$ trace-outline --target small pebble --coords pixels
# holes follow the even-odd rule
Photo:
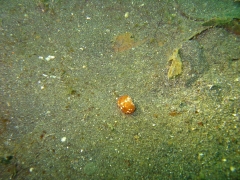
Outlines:
[[[66,137],[62,137],[61,140],[61,142],[65,142],[66,141]]]
[[[45,60],[48,61],[56,58],[54,57],[56,56],[52,56],[50,55],[46,57]]]
[[[34,168],[32,166],[29,170],[29,172],[33,172]]]
[[[231,166],[230,169],[233,173],[236,169],[235,167]]]

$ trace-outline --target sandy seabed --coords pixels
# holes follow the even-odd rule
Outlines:
[[[24,0],[1,1],[0,10],[0,119],[0,179],[132,179],[238,179],[240,175],[240,136],[239,132],[240,86],[240,46],[238,24],[227,26],[217,24],[202,26],[207,22],[225,21],[239,18],[240,7],[239,2],[229,1],[185,1],[181,0],[171,1],[104,1]],[[117,98],[125,94],[131,96],[137,110],[131,115],[124,115],[117,106]],[[173,67],[173,60],[169,59],[177,49],[181,67]],[[172,77],[168,77],[169,69],[174,72],[176,68],[181,70]]]

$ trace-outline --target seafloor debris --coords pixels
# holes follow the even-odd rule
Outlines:
[[[130,49],[134,46],[135,43],[134,38],[132,34],[133,33],[126,32],[128,33],[121,34],[117,36],[116,37],[114,41],[113,48],[115,52],[119,52],[124,51]]]
[[[146,41],[146,39],[142,40],[136,42],[134,37],[132,33],[128,32],[121,34],[116,36],[114,40],[113,46],[113,50],[116,52],[120,52],[128,50],[134,47],[138,46],[142,44]]]
[[[168,71],[168,78],[172,78],[176,76],[181,74],[182,72],[182,63],[179,53],[179,49],[175,49],[173,52],[173,53],[170,57],[168,61],[171,63]]]

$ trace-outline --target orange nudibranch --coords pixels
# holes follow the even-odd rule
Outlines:
[[[120,108],[123,113],[128,114],[132,114],[135,110],[136,109],[131,97],[127,95],[122,95],[124,96],[119,97],[117,103],[119,108]]]

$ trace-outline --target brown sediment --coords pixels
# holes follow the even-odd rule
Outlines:
[[[121,34],[120,34],[115,37],[113,45],[113,50],[116,52],[120,52],[128,50],[134,47],[136,47],[144,43],[148,39],[141,40],[136,42],[134,37],[132,33],[128,32],[125,33]]]

